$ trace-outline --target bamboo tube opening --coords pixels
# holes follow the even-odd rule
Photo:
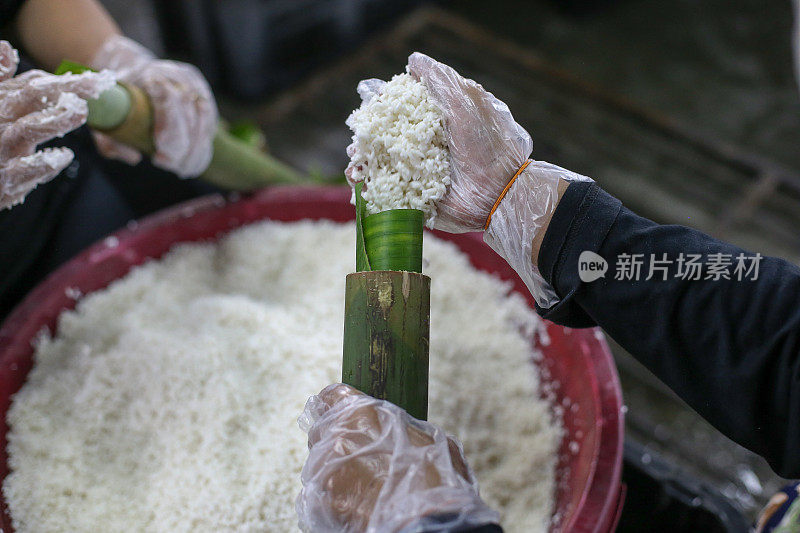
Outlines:
[[[124,121],[112,129],[97,128],[102,132],[118,141],[133,147],[147,154],[152,154],[155,149],[153,141],[153,112],[149,97],[143,90],[131,85],[121,83],[117,84],[126,91],[129,97],[127,102],[130,106]],[[110,94],[115,94],[113,90],[102,94],[99,100],[108,99]],[[123,105],[125,101],[121,100],[116,105]],[[112,102],[106,102],[107,107],[111,107]],[[99,106],[100,102],[94,105]]]

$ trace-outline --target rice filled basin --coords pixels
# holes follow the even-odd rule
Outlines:
[[[447,343],[448,338],[455,338],[461,326],[455,316],[457,308],[451,307],[456,295],[440,287],[440,322],[433,311],[431,345],[438,344],[442,355],[439,362],[433,346],[431,351],[431,419],[466,441],[467,455],[478,475],[489,504],[506,508],[506,515],[512,517],[524,515],[525,510],[512,508],[526,501],[516,497],[527,489],[531,498],[537,501],[534,486],[548,470],[555,470],[556,486],[549,485],[555,500],[549,504],[556,516],[556,528],[565,530],[605,531],[611,529],[619,506],[622,424],[619,384],[606,344],[594,331],[571,331],[542,322],[537,331],[528,331],[531,358],[536,358],[541,382],[531,373],[530,394],[537,394],[526,399],[524,394],[509,394],[522,425],[540,424],[543,427],[519,428],[513,422],[497,420],[498,428],[512,428],[505,431],[493,430],[493,418],[513,418],[514,410],[502,411],[502,397],[491,399],[499,392],[491,379],[459,372],[456,366],[445,366],[445,361],[460,356],[449,351],[467,351],[464,346],[480,344],[480,335],[470,332],[470,321],[485,322],[488,328],[499,331],[510,328],[536,330],[537,320],[531,309],[531,299],[508,266],[474,235],[437,235],[456,244],[463,254],[451,245],[434,240],[429,268],[433,275],[446,280],[450,268],[469,268],[458,261],[470,261],[474,267],[495,274],[495,278],[508,279],[517,293],[499,309],[503,316],[481,316],[479,311],[464,309],[464,332],[458,342]],[[327,219],[340,222],[353,218],[349,190],[340,189],[277,188],[228,204],[219,196],[187,203],[132,225],[88,249],[39,285],[0,328],[0,406],[4,422],[2,429],[2,476],[12,500],[36,492],[26,492],[26,485],[13,477],[6,483],[9,466],[7,457],[8,420],[15,422],[15,441],[11,441],[16,463],[12,465],[30,473],[30,463],[24,462],[31,447],[38,447],[59,459],[45,464],[50,471],[37,473],[54,484],[69,447],[62,442],[32,442],[36,432],[48,435],[37,423],[58,425],[56,421],[39,421],[28,428],[27,441],[18,435],[26,410],[35,414],[37,406],[49,410],[75,399],[90,398],[82,388],[84,380],[68,381],[59,384],[64,388],[48,398],[32,398],[28,391],[39,386],[41,368],[47,358],[48,341],[40,345],[36,372],[31,377],[36,387],[27,386],[17,404],[7,415],[14,394],[23,384],[32,365],[33,343],[45,326],[52,332],[57,327],[60,311],[74,307],[76,300],[122,277],[134,266],[163,255],[179,242],[216,240],[222,237],[221,246],[236,259],[233,265],[241,265],[220,274],[234,287],[224,299],[201,301],[194,311],[195,319],[186,316],[201,327],[197,334],[186,337],[194,340],[193,350],[213,352],[214,322],[204,323],[203,304],[240,310],[248,305],[248,298],[237,299],[236,283],[242,284],[242,293],[248,291],[269,301],[272,296],[269,284],[247,274],[257,269],[259,264],[248,265],[249,250],[259,238],[255,231],[267,229],[279,239],[294,239],[285,228],[294,227],[307,237],[295,239],[318,250],[284,250],[295,257],[303,254],[310,256],[292,267],[306,272],[324,271],[328,266],[325,256],[338,256],[330,264],[351,263],[353,246],[348,245],[352,227],[305,222],[298,225],[256,225],[232,237],[222,237],[227,231],[263,219],[293,221],[302,219]],[[284,446],[296,446],[292,439],[303,438],[297,427],[271,426],[271,419],[261,424],[235,416],[241,413],[213,412],[213,404],[193,397],[198,412],[190,413],[193,420],[207,429],[200,437],[192,437],[200,442],[165,442],[152,447],[153,443],[143,442],[136,449],[149,450],[148,464],[173,463],[177,475],[182,464],[192,465],[190,458],[180,456],[193,446],[203,451],[203,442],[219,447],[216,432],[236,443],[237,432],[272,431],[277,444],[294,432]],[[220,489],[229,471],[212,469],[203,473],[209,479],[195,491],[198,507],[230,509],[231,520],[218,530],[248,532],[255,523],[264,530],[286,531],[294,510],[236,509],[241,502],[247,502],[254,490],[288,490],[294,489],[285,479],[271,481],[257,487],[238,487],[230,492]],[[317,351],[301,337],[296,344],[288,338],[281,343],[296,347],[300,354],[285,368],[271,361],[263,376],[250,381],[251,390],[241,396],[262,403],[282,395],[289,396],[294,381],[300,387],[304,379],[311,379],[313,388],[337,380],[341,349],[334,334],[321,340],[327,358],[305,360],[307,372],[304,372],[303,349]],[[316,322],[342,321],[334,278],[321,277],[306,287],[302,283],[304,272],[292,272],[293,281],[281,281],[284,294],[276,296],[278,300],[292,298],[306,302],[308,323],[291,333],[302,337],[306,329],[311,336]],[[153,484],[151,495],[179,493],[182,489],[180,476],[150,477],[139,464],[132,465],[131,486],[120,486],[118,495],[106,489],[111,496],[99,498],[84,488],[93,484],[84,479],[75,480],[75,488],[86,490],[79,501],[96,499],[95,507],[123,505],[139,483],[142,495]],[[186,376],[183,389],[178,388],[180,377],[158,383],[163,388],[174,382],[179,399],[191,394],[193,381],[212,382],[215,376],[230,376],[239,360],[227,362],[223,356],[215,362],[220,371],[194,375],[198,371],[191,362],[181,363],[179,351],[185,349],[189,341],[182,343],[183,348],[175,348],[175,359],[163,368]],[[63,440],[78,439],[83,447],[105,439],[127,446],[124,432],[110,439],[89,433],[111,431],[115,421],[98,424],[89,415],[85,433],[68,434],[53,429]],[[248,464],[268,463],[270,454],[265,448],[254,453],[233,453],[222,462],[231,471]],[[490,298],[499,285],[484,275],[476,273],[472,283],[475,298]],[[110,398],[140,406],[139,421],[146,425],[151,411],[155,419],[164,409],[147,404],[146,398]],[[111,356],[106,363],[116,365],[107,371],[140,372],[134,365],[129,370],[118,365],[133,364],[125,358],[125,344],[118,346],[122,352],[115,362]],[[518,349],[519,338],[511,334],[493,339],[510,353]],[[442,394],[443,389],[463,389],[478,399],[485,393],[486,400],[463,403],[465,396]],[[166,262],[175,262],[181,254],[201,253],[202,247],[178,247],[177,252],[170,252]],[[215,275],[221,267],[213,263],[220,260],[218,251],[197,260],[210,261],[206,272]],[[503,371],[513,361],[495,357],[498,368],[491,370],[492,361],[486,362],[489,374]],[[153,530],[184,530],[187,522],[163,523]],[[7,503],[3,497],[2,529],[12,531]],[[137,354],[149,337],[132,337],[130,351]],[[125,395],[148,394],[146,385],[125,388]],[[156,311],[127,318],[145,325],[149,316],[160,316]],[[254,322],[260,331],[279,320],[275,317],[264,317],[264,322]],[[114,313],[114,301],[97,308],[97,313]],[[125,279],[131,290],[147,290],[148,283],[141,280],[138,286]],[[250,313],[230,315],[230,320],[247,322]],[[50,377],[59,370],[59,361],[48,361]],[[80,465],[91,468],[92,455],[81,455]],[[237,347],[235,358],[246,357],[248,346]],[[526,387],[528,377],[510,384],[518,390]],[[140,277],[154,268],[152,263],[132,274]],[[81,518],[69,516],[70,508],[61,510],[74,524],[81,524]],[[66,322],[60,327],[70,336],[70,330],[80,326]],[[160,355],[142,359],[142,363],[158,364]],[[135,500],[142,513],[152,512],[143,503],[146,500]],[[180,505],[191,507],[193,499],[185,494]],[[437,418],[437,409],[455,425],[449,428],[446,421]],[[238,525],[237,517],[262,513]],[[113,410],[96,410],[112,418],[119,414]],[[101,461],[104,453],[115,453],[100,448],[96,458]],[[464,361],[463,367],[480,363],[479,359]],[[474,420],[481,420],[480,432],[473,428]],[[279,323],[271,334],[280,339]],[[315,300],[326,303],[315,311]],[[270,263],[280,263],[280,258],[268,257]],[[532,430],[538,438],[526,441]],[[280,265],[260,265],[263,268],[280,268]],[[216,491],[204,489],[222,483]],[[461,291],[469,290],[470,283],[460,287]],[[159,393],[169,401],[171,393]],[[184,284],[189,273],[180,274]],[[279,479],[292,477],[285,471]],[[491,413],[480,413],[488,405]],[[492,472],[482,480],[481,472]],[[298,317],[293,317],[291,324],[299,323]],[[171,413],[179,418],[187,413]],[[86,374],[96,369],[87,366]],[[91,400],[86,400],[87,408],[91,408]],[[131,432],[131,438],[143,433]],[[68,484],[60,490],[70,491]]]

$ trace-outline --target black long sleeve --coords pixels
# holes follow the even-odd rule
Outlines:
[[[687,227],[657,224],[632,212],[593,183],[573,183],[565,192],[544,238],[538,259],[541,272],[562,300],[550,309],[539,309],[540,315],[557,323],[573,327],[601,326],[604,330],[726,436],[764,457],[780,476],[800,478],[800,269],[782,259],[756,255]],[[605,276],[590,282],[580,281],[578,256],[584,251],[594,251],[609,263]],[[701,280],[687,275],[685,259],[696,253],[702,257]],[[638,282],[629,269],[619,270],[639,253],[643,261]],[[727,270],[730,280],[714,273],[712,263],[732,262]],[[647,280],[653,256],[666,271],[656,269],[651,279]],[[737,257],[743,257],[750,272],[736,271]]]

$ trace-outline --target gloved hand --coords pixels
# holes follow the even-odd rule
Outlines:
[[[90,64],[95,69],[106,68],[118,73],[120,80],[142,88],[150,97],[154,112],[154,137],[156,152],[152,159],[155,165],[174,172],[181,177],[197,177],[209,166],[213,153],[213,142],[218,120],[217,108],[210,87],[198,69],[192,65],[169,60],[158,60],[148,49],[125,37],[117,35],[112,37],[102,45]],[[141,154],[131,147],[122,144],[99,132],[95,132],[95,138],[98,149],[104,156],[120,159],[132,165],[141,160]]]
[[[302,429],[308,432],[309,456],[300,475],[303,487],[296,504],[301,530],[308,532],[391,533],[418,525],[424,520],[435,520],[446,531],[460,526],[496,524],[500,517],[479,498],[476,481],[464,458],[460,445],[435,425],[417,420],[395,405],[363,394],[350,386],[338,384],[326,388],[318,395],[310,398],[299,421]]]
[[[532,262],[532,244],[551,216],[557,204],[559,180],[571,181],[590,180],[586,177],[542,161],[531,161],[517,177],[493,213],[492,209],[509,182],[526,162],[533,149],[533,142],[528,132],[515,122],[507,105],[472,80],[463,78],[453,69],[419,52],[409,56],[408,71],[413,77],[423,83],[443,112],[450,155],[451,185],[444,197],[436,205],[438,214],[433,226],[437,229],[454,233],[483,230],[491,213],[491,218],[483,239],[513,267],[526,284],[539,305],[546,308],[552,306],[558,299]]]
[[[61,172],[74,158],[73,152],[67,148],[52,148],[36,151],[37,145],[54,138],[60,137],[83,124],[87,117],[87,105],[85,99],[95,98],[103,91],[113,86],[115,82],[114,74],[108,71],[75,75],[56,76],[40,70],[30,70],[14,78],[19,58],[16,50],[6,41],[0,41],[0,209],[8,208],[22,202],[27,194],[38,185],[48,181]]]

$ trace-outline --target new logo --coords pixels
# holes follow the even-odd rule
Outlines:
[[[584,282],[591,282],[605,276],[605,274],[608,270],[608,263],[603,257],[591,251],[584,251],[579,255],[578,266],[578,271],[580,279]]]

